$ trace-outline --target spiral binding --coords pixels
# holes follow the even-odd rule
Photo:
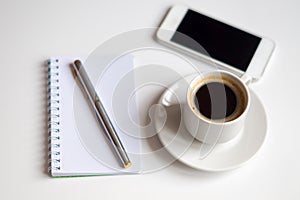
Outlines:
[[[59,171],[61,168],[61,163],[60,154],[61,156],[60,147],[61,149],[60,142],[61,138],[60,131],[60,97],[59,74],[59,59],[51,59],[47,61],[47,87],[48,105],[48,113],[49,119],[48,117],[49,149],[49,172],[53,174],[53,171]]]

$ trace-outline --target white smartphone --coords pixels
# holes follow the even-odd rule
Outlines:
[[[168,46],[176,49],[191,56],[215,63],[238,75],[243,75],[247,70],[247,74],[255,80],[258,80],[262,75],[275,46],[274,42],[268,39],[238,28],[208,16],[204,15],[185,6],[181,5],[175,5],[169,11],[157,32],[156,35],[159,41]]]

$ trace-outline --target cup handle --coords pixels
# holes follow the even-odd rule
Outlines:
[[[182,104],[186,103],[186,96],[189,86],[190,88],[189,84],[191,81],[193,76],[188,76],[178,81],[173,85],[169,88],[166,89],[162,95],[159,101],[160,103],[161,104],[166,107],[169,107],[173,105]]]
[[[163,95],[161,97],[160,102],[163,106],[168,107],[172,106],[173,105],[177,105],[175,104],[180,103],[179,101],[178,103],[178,98],[176,96],[175,91],[171,90],[174,88],[170,89],[168,89],[164,91]]]

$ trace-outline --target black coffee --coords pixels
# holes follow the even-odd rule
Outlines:
[[[218,120],[227,118],[228,117],[232,114],[233,114],[236,109],[237,105],[237,98],[235,92],[227,85],[221,82],[209,82],[200,87],[196,93],[194,100],[197,108],[201,114],[210,119]]]

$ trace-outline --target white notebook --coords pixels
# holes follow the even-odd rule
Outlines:
[[[127,169],[122,168],[119,160],[93,114],[88,101],[84,94],[80,89],[79,85],[75,80],[70,66],[76,58],[66,57],[58,57],[52,58],[47,62],[48,72],[48,79],[49,133],[49,159],[50,163],[49,170],[51,175],[55,177],[66,176],[81,176],[141,173],[141,163],[139,155],[141,151],[140,142],[138,137],[134,137],[121,127],[117,123],[114,119],[115,113],[111,105],[112,100],[114,93],[110,92],[113,86],[118,84],[118,82],[125,74],[133,69],[133,58],[129,56],[124,56],[113,63],[101,78],[101,81],[95,82],[96,91],[100,86],[102,91],[98,91],[101,100],[126,150],[133,165]],[[135,106],[130,105],[131,113],[136,113]],[[131,83],[127,87],[134,87],[134,79]],[[86,69],[88,74],[93,73],[93,70]],[[125,103],[120,99],[120,103]]]

